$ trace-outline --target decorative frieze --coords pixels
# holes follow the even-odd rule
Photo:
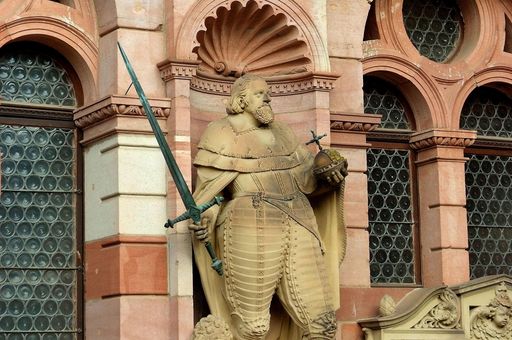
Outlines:
[[[467,147],[473,144],[476,138],[476,131],[441,129],[431,129],[417,133],[416,133],[411,136],[410,143],[411,148],[417,150],[440,146],[455,147]]]
[[[165,60],[157,65],[160,71],[161,78],[166,82],[175,79],[182,79],[189,80],[196,75],[197,68],[201,61],[191,61],[169,60]]]
[[[144,110],[137,97],[123,96],[109,96],[93,104],[77,109],[74,114],[75,125],[81,128],[86,128],[97,123],[116,116],[145,116]],[[170,113],[170,100],[160,99],[155,100],[149,100],[152,107],[153,112],[156,117],[168,117]]]
[[[317,73],[308,72],[291,76],[275,77],[266,80],[270,88],[272,96],[280,96],[304,93],[314,91],[331,91],[334,87],[334,83],[339,76],[327,73]],[[228,96],[235,78],[230,78],[210,77],[199,74],[191,79],[191,88],[197,91],[206,93],[223,95]]]
[[[331,112],[331,131],[345,131],[362,132],[366,132],[373,131],[379,127],[381,119],[381,115],[365,114],[346,113],[336,112]]]

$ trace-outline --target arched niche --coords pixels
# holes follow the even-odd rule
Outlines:
[[[292,0],[270,0],[266,1],[258,0],[205,0],[197,2],[188,12],[183,23],[180,28],[177,36],[176,55],[176,59],[183,60],[196,60],[197,56],[194,52],[200,44],[197,38],[199,31],[207,31],[207,18],[217,19],[221,8],[227,9],[228,11],[237,6],[246,7],[254,2],[260,10],[269,5],[275,15],[284,15],[288,26],[293,26],[297,28],[298,32],[298,39],[304,41],[308,48],[313,65],[311,71],[316,72],[329,72],[330,68],[328,52],[325,43],[315,25],[305,10],[298,5]]]

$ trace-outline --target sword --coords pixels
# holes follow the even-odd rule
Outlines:
[[[223,201],[223,197],[217,196],[209,202],[198,206],[195,201],[188,187],[178,166],[166,141],[163,133],[153,113],[150,105],[148,101],[124,50],[118,42],[118,46],[127,69],[142,105],[150,124],[171,174],[187,211],[173,220],[168,219],[164,226],[172,228],[175,223],[186,220],[190,218],[197,224],[201,224],[201,213],[208,209],[214,205],[219,204]],[[207,239],[205,246],[212,260],[212,267],[219,275],[223,274],[222,262],[217,257],[211,243]]]

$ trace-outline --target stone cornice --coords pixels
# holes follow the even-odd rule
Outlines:
[[[161,78],[166,82],[175,79],[182,79],[189,80],[196,75],[197,68],[200,63],[199,60],[190,61],[178,60],[166,60],[157,64],[157,66],[160,71]]]
[[[410,141],[410,145],[412,149],[418,150],[441,146],[450,147],[459,147],[463,148],[471,145],[475,142],[476,136],[476,131],[472,131],[453,129],[443,129],[439,128],[437,129],[431,129],[419,132],[412,135]]]
[[[270,88],[272,96],[281,96],[305,93],[315,91],[323,91],[328,92],[334,88],[334,83],[340,76],[332,73],[308,72],[298,74],[266,78],[266,80]],[[229,96],[234,78],[211,77],[200,73],[191,79],[191,88],[200,92]]]
[[[365,133],[377,129],[380,124],[381,120],[381,115],[368,114],[350,113],[335,112],[331,112],[330,118],[331,124],[331,131],[342,131],[361,132]]]
[[[74,113],[74,120],[77,127],[85,128],[113,117],[122,116],[133,116],[140,117],[145,115],[144,110],[137,97],[112,95],[104,98],[92,104],[77,109]],[[168,99],[149,99],[150,104],[156,117],[168,117],[170,113],[171,101]]]

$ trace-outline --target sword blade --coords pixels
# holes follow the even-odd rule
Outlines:
[[[162,131],[153,113],[150,105],[141,86],[124,50],[118,42],[118,46],[127,69],[145,112],[168,167],[182,200],[186,208],[189,212],[195,212],[197,210],[197,206],[169,147]],[[193,213],[191,213],[191,217],[196,223],[200,223],[200,215]]]

